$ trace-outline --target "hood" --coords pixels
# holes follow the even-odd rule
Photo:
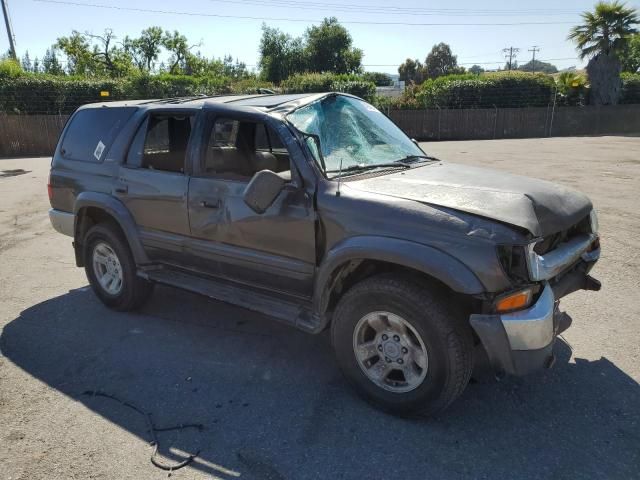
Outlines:
[[[362,191],[387,195],[413,200],[435,206],[446,207],[492,219],[526,229],[535,236],[544,236],[565,230],[587,216],[593,207],[585,195],[550,182],[489,169],[452,163],[439,162],[397,172],[392,174],[360,180],[354,179],[348,182],[348,187]]]

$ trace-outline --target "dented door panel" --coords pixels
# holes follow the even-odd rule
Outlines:
[[[192,238],[191,247],[194,253],[208,262],[215,262],[224,276],[241,282],[307,296],[311,291],[314,268],[314,216],[312,203],[300,189],[292,186],[285,189],[264,214],[256,214],[244,203],[243,194],[246,183],[209,178],[191,178],[189,192],[189,212]]]

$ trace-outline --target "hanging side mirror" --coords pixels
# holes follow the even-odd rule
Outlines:
[[[243,194],[243,199],[246,205],[258,214],[264,213],[273,203],[285,186],[286,180],[270,170],[263,170],[256,173],[246,187]]]

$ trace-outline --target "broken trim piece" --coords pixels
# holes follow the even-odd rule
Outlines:
[[[536,281],[548,280],[556,276],[584,255],[586,261],[592,262],[598,260],[600,253],[600,248],[598,244],[593,250],[589,251],[599,237],[596,233],[579,235],[564,243],[554,250],[543,255],[538,255],[534,250],[536,242],[530,243],[527,247],[527,264],[531,280]]]

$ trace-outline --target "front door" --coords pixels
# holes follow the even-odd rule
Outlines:
[[[218,269],[220,275],[228,279],[249,285],[304,297],[311,296],[315,259],[315,215],[311,198],[305,190],[292,164],[290,152],[264,115],[231,115],[217,116],[211,113],[205,124],[199,161],[194,167],[189,189],[189,211],[192,239],[190,249],[209,269]],[[255,173],[267,168],[288,179],[286,187],[265,213],[257,214],[244,203],[243,194],[245,187]]]

